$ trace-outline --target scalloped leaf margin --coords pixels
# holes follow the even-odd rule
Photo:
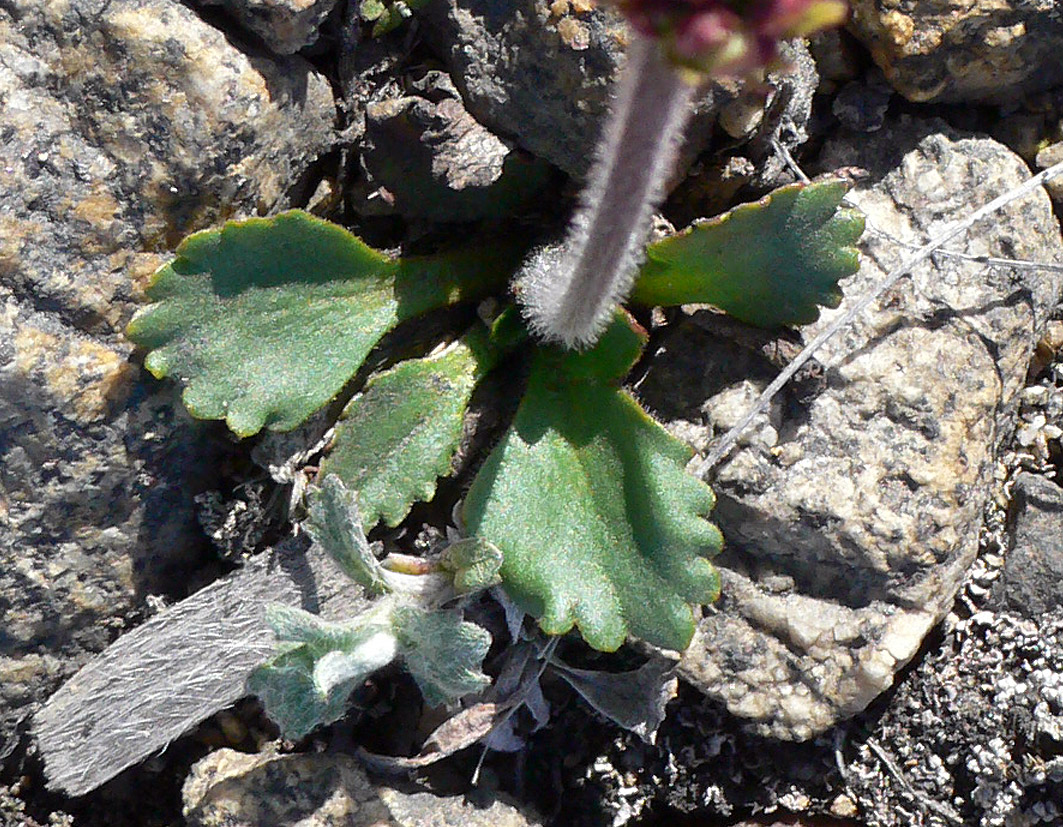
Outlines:
[[[701,221],[676,234],[650,245],[631,297],[631,303],[654,306],[708,303],[747,323],[766,328],[813,323],[819,316],[819,306],[837,307],[842,296],[837,282],[859,270],[859,254],[854,246],[864,231],[864,217],[856,210],[841,205],[849,186],[844,181],[832,180],[807,184],[792,184],[776,190],[757,202],[741,205],[716,218]]]

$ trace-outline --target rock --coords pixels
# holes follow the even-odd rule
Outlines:
[[[928,0],[853,0],[850,29],[865,44],[893,87],[911,101],[969,102],[974,101],[1010,104],[1028,93],[1048,89],[1063,81],[1063,66],[1057,56],[1063,41],[1063,21],[1055,0],[1002,0],[995,2]]]
[[[214,752],[194,765],[183,787],[183,815],[189,827],[239,827],[257,825],[316,827],[392,827],[396,824],[359,765],[350,757],[325,754],[288,755],[254,755],[223,749]]]
[[[804,740],[863,709],[890,685],[950,605],[977,548],[983,506],[991,488],[993,451],[1012,428],[1016,401],[1037,336],[1060,295],[1060,274],[1046,271],[990,269],[956,259],[941,259],[891,290],[881,302],[819,352],[821,371],[776,400],[745,444],[718,467],[713,485],[720,499],[714,517],[725,537],[723,598],[706,616],[680,667],[682,677],[769,736]],[[1022,161],[991,139],[961,136],[939,123],[923,124],[903,119],[871,135],[838,139],[826,147],[822,163],[827,170],[853,165],[869,169],[868,183],[850,194],[873,228],[916,243],[1028,177]],[[777,371],[763,353],[689,321],[666,334],[639,392],[674,431],[703,449],[713,432],[746,409],[751,389],[758,392]],[[1059,262],[1063,246],[1044,192],[1003,210],[969,235],[966,252]],[[806,341],[865,292],[908,250],[868,232],[862,270],[844,284],[847,302],[800,332]]]
[[[530,827],[541,823],[498,799],[479,807],[459,796],[441,797],[428,793],[407,793],[388,787],[374,787],[354,758],[340,754],[249,755],[222,748],[196,763],[184,786],[184,815],[190,827],[239,827],[255,825],[314,827],[445,827],[450,824],[465,827]]]
[[[429,43],[441,54],[473,117],[498,135],[515,138],[524,149],[574,175],[586,172],[629,35],[627,25],[618,13],[608,8],[588,8],[589,4],[578,3],[574,9],[566,3],[562,14],[556,15],[546,0],[519,0],[511,4],[499,4],[484,0],[446,0],[428,5],[421,13]]]
[[[113,638],[141,594],[159,590],[176,571],[190,567],[200,542],[194,529],[190,488],[212,473],[211,443],[196,439],[196,429],[173,407],[171,394],[146,395],[136,384],[139,373],[128,361],[128,349],[106,343],[64,325],[51,314],[37,313],[5,291],[0,308],[0,436],[3,446],[0,540],[0,598],[4,606],[4,635],[0,645],[0,708],[5,713],[0,736],[6,736],[19,709],[42,697],[75,668],[77,655],[102,649]]]
[[[550,178],[550,168],[492,134],[469,115],[447,74],[434,69],[408,87],[419,94],[370,102],[365,107],[365,130],[359,157],[363,173],[358,188],[367,195],[359,212],[370,212],[374,203],[387,211],[432,221],[467,221],[503,215],[536,195]]]
[[[1063,609],[1063,489],[1048,479],[1034,474],[1021,473],[1016,477],[1013,492],[1016,512],[1011,547],[1006,556],[1003,574],[993,588],[1000,605],[1021,616],[1036,619],[1046,613]]]
[[[69,14],[27,1],[16,28],[13,18],[3,17],[5,107],[2,116],[5,185],[0,237],[5,240],[0,269],[10,275],[15,293],[62,314],[82,330],[107,335],[121,329],[146,278],[187,233],[241,213],[285,207],[287,194],[314,160],[331,146],[335,110],[329,83],[301,58],[273,61],[246,57],[183,5],[162,0],[81,3]]]
[[[502,5],[486,0],[447,0],[427,6],[422,13],[428,39],[442,56],[472,115],[490,130],[577,177],[585,174],[591,161],[612,88],[630,34],[626,24],[616,11],[582,2],[527,0]],[[729,120],[732,125],[747,124],[754,134],[742,134],[744,141],[761,134],[771,135],[784,122],[803,130],[816,80],[814,64],[804,46],[795,44],[787,55],[798,71],[775,73],[759,89],[715,86],[704,93],[687,137],[687,162],[707,145],[717,113],[725,104],[739,101]],[[766,107],[772,115],[765,119],[759,116]]]
[[[148,277],[182,236],[226,217],[279,207],[313,161],[330,147],[334,111],[329,84],[303,60],[250,59],[183,5],[167,0],[87,0],[72,5],[17,1],[0,10],[0,309],[0,588],[5,633],[0,640],[2,739],[14,714],[73,672],[86,653],[103,649],[144,596],[164,590],[179,593],[204,544],[195,524],[192,496],[216,477],[218,446],[174,404],[173,390],[143,379],[121,334]]]
[[[1063,161],[1063,142],[1056,142],[1036,152],[1035,161],[1036,166],[1040,171]],[[1063,185],[1058,177],[1046,183],[1046,188],[1050,195],[1056,203],[1063,203]]]
[[[319,35],[319,27],[334,9],[337,0],[193,0],[198,6],[220,5],[237,19],[241,25],[262,39],[271,51],[279,55],[291,55],[316,42]]]
[[[1043,147],[1049,134],[1049,125],[1046,113],[1038,112],[1020,111],[998,119],[991,127],[993,137],[1005,144],[1030,164],[1034,165],[1036,157]],[[1046,188],[1053,197],[1053,185],[1057,182],[1049,181]]]
[[[528,814],[501,800],[471,801],[462,796],[441,797],[428,793],[405,793],[393,788],[382,787],[377,790],[397,823],[403,827],[449,827],[454,824],[463,827],[535,827],[543,823],[535,814]]]

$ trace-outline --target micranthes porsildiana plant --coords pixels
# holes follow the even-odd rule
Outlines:
[[[659,206],[668,177],[672,173],[699,84],[711,78],[743,75],[778,64],[780,40],[806,35],[841,22],[848,12],[843,0],[620,0],[616,3],[635,29],[611,114],[567,238],[560,246],[545,247],[532,256],[517,281],[517,292],[530,326],[542,339],[581,349],[594,343],[612,316],[613,308],[629,294],[641,258],[652,213]]]
[[[649,343],[648,334],[618,301],[646,307],[708,303],[744,322],[765,327],[806,324],[842,298],[837,282],[857,270],[862,218],[841,205],[847,186],[840,180],[791,185],[643,247],[652,211],[660,204],[699,81],[772,64],[780,37],[801,34],[842,17],[840,0],[668,2],[622,3],[636,29],[611,118],[567,242],[527,257],[524,237],[457,243],[419,255],[387,256],[336,225],[296,210],[190,235],[146,289],[150,304],[129,323],[128,336],[148,351],[144,366],[155,375],[180,378],[185,406],[198,418],[223,419],[237,436],[293,430],[350,391],[318,467],[305,526],[319,551],[333,558],[366,595],[370,609],[332,623],[290,606],[269,613],[280,649],[249,682],[287,733],[295,737],[343,715],[350,690],[387,662],[401,658],[430,702],[453,702],[488,685],[482,665],[491,635],[464,619],[463,604],[498,583],[511,607],[534,617],[543,633],[557,636],[575,628],[592,648],[614,652],[631,636],[670,651],[686,649],[696,630],[695,608],[717,598],[721,579],[711,562],[724,540],[709,518],[716,500],[709,486],[686,471],[694,451],[653,419],[623,383]],[[455,521],[464,535],[414,561],[395,551],[381,561],[364,534],[381,523],[395,527],[406,521],[415,503],[436,500],[438,479],[453,476],[475,391],[504,370],[520,376],[520,401],[507,427],[464,485]],[[445,314],[465,324],[419,356],[381,346],[400,325],[458,305],[478,305],[480,313]],[[385,355],[384,367],[351,387],[373,351]]]

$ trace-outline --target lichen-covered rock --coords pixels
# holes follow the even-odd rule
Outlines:
[[[191,827],[250,827],[261,824],[273,827],[445,827],[450,824],[465,827],[531,827],[537,823],[509,804],[496,800],[482,807],[466,801],[464,796],[442,797],[427,793],[406,793],[387,787],[374,788],[356,760],[342,754],[249,755],[225,749],[212,753],[195,765],[184,786],[184,816]]]
[[[17,19],[0,14],[4,108],[0,114],[0,142],[5,180],[0,225],[0,269],[19,296],[61,313],[80,328],[107,335],[120,329],[144,280],[187,233],[242,212],[264,211],[279,206],[310,163],[331,146],[335,110],[329,83],[305,61],[252,59],[233,48],[224,36],[179,3],[164,0],[119,0],[46,5],[26,1]]]
[[[486,0],[441,0],[426,7],[422,13],[428,39],[442,55],[473,116],[490,130],[574,175],[583,176],[590,165],[612,89],[630,35],[627,25],[616,11],[582,1],[521,0],[504,5]],[[742,90],[733,84],[712,86],[702,96],[687,136],[687,161],[708,144],[719,111],[728,103],[734,104],[725,117],[729,139],[751,140],[760,132],[774,134],[780,124],[795,136],[802,131],[817,80],[814,65],[804,46],[796,44],[785,54],[798,71],[773,73],[765,83]],[[763,117],[766,102],[782,103],[766,122]]]
[[[1060,274],[1028,269],[989,268],[958,259],[940,259],[933,265],[924,265],[819,352],[819,370],[776,401],[741,447],[718,467],[713,485],[720,499],[714,516],[725,536],[723,598],[705,618],[679,669],[683,677],[764,733],[785,738],[805,739],[864,708],[887,688],[949,606],[975,553],[995,448],[1012,426],[1016,399],[1039,331],[1060,296]],[[806,341],[865,292],[908,252],[879,233],[918,243],[1028,176],[1022,161],[991,139],[958,136],[940,124],[903,121],[870,136],[836,140],[825,149],[825,167],[859,166],[869,170],[869,183],[850,193],[877,232],[867,233],[862,270],[844,284],[847,302],[800,332]],[[733,425],[776,369],[761,349],[712,333],[710,322],[681,325],[667,336],[639,392],[677,433],[704,449],[713,429]],[[1046,196],[1041,191],[977,227],[964,246],[968,253],[1056,262],[1063,258],[1059,229]]]
[[[1063,81],[1063,65],[1058,58],[1063,41],[1063,16],[1055,0],[852,0],[851,29],[867,46],[893,86],[911,101],[981,102],[1013,103],[1025,93],[1048,89]]]
[[[4,607],[0,654],[1,736],[22,705],[40,698],[76,667],[79,655],[105,647],[140,598],[161,588],[180,588],[169,576],[186,569],[200,550],[191,497],[216,474],[215,451],[174,403],[172,391],[142,383],[122,333],[146,279],[183,235],[227,217],[274,208],[330,142],[335,112],[329,84],[302,61],[251,60],[182,4],[165,0],[123,0],[46,3],[18,0],[0,10],[0,318],[0,600]]]
[[[212,473],[208,444],[197,443],[185,417],[174,411],[169,393],[146,396],[137,386],[138,370],[127,361],[127,352],[63,325],[54,316],[34,311],[5,291],[0,308],[0,437],[3,441],[0,541],[0,598],[3,602],[4,637],[0,644],[0,705],[5,733],[19,707],[39,699],[75,666],[66,659],[85,651],[99,651],[114,637],[137,595],[159,589],[164,576],[189,563],[198,546],[191,518],[191,492],[183,488]]]
[[[319,36],[319,28],[335,7],[337,0],[194,0],[198,6],[220,5],[237,19],[242,25],[262,39],[273,52],[279,55],[291,55],[316,42]]]

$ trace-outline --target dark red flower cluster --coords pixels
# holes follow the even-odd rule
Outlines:
[[[614,0],[638,32],[662,39],[669,57],[681,65],[715,75],[741,75],[760,67],[769,66],[777,58],[779,40],[802,36],[841,23],[847,15],[845,0]]]

